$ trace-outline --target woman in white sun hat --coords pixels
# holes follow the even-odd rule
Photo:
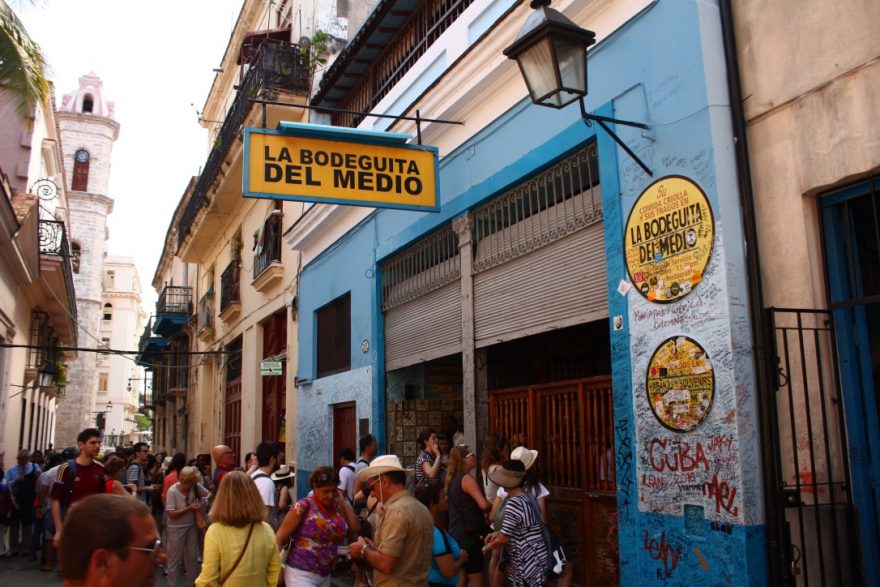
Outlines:
[[[504,461],[502,467],[490,473],[492,480],[508,494],[502,524],[485,538],[484,552],[504,550],[504,557],[508,577],[513,587],[539,587],[544,585],[549,565],[549,554],[543,537],[541,516],[535,496],[525,487],[526,470],[522,462],[518,460]]]
[[[521,462],[525,469],[525,475],[523,481],[522,488],[536,498],[543,522],[547,524],[548,520],[546,506],[546,498],[550,495],[550,491],[540,480],[539,468],[536,463],[540,452],[519,445],[510,454],[510,460]],[[498,491],[490,516],[494,530],[500,530],[508,494],[506,489],[502,487]],[[498,569],[500,558],[500,551],[495,550],[490,561],[490,587],[498,587],[504,584],[506,574]],[[569,564],[565,564],[556,582],[557,587],[569,587],[573,580],[573,567]]]

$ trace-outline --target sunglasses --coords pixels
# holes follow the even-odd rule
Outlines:
[[[154,560],[157,558],[162,548],[162,544],[161,540],[157,538],[151,547],[124,547],[123,550],[132,550],[144,552],[149,553],[151,558]]]
[[[367,481],[368,487],[370,488],[371,492],[375,486],[379,481],[381,476],[376,476],[371,479]]]

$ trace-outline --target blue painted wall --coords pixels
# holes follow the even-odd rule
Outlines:
[[[763,584],[766,580],[765,544],[751,342],[746,302],[744,256],[717,4],[711,1],[659,0],[590,51],[590,111],[649,123],[650,132],[618,126],[618,133],[654,171],[655,177],[679,173],[692,179],[706,192],[716,216],[716,243],[704,280],[683,300],[662,306],[645,301],[633,290],[622,296],[616,288],[625,277],[622,227],[638,195],[652,181],[605,133],[598,132],[605,226],[609,308],[612,316],[622,316],[624,329],[610,332],[613,367],[621,584],[720,585]],[[575,104],[561,111],[536,107],[523,100],[442,160],[440,167],[441,212],[435,214],[379,210],[303,270],[300,288],[300,378],[314,378],[314,311],[347,291],[352,291],[352,370],[372,365],[370,400],[374,427],[384,435],[382,331],[377,262],[508,187],[532,175],[590,139],[595,131],[581,121]],[[661,427],[648,408],[644,381],[648,357],[661,341],[676,334],[695,337],[710,354],[716,374],[716,400],[708,419],[692,433],[675,433]],[[706,464],[691,477],[679,478],[676,471],[652,469],[652,452],[657,440],[671,446],[702,444],[707,453]],[[299,423],[323,417],[319,401],[297,414]],[[713,476],[725,484],[727,500],[710,484]],[[361,353],[360,340],[371,340],[371,352]],[[660,480],[646,484],[645,473]]]

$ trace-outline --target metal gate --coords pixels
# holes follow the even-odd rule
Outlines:
[[[823,310],[770,308],[768,320],[772,334],[770,350],[776,363],[771,389],[775,389],[775,401],[768,397],[767,405],[772,439],[776,444],[774,470],[777,478],[766,480],[770,488],[779,492],[778,499],[768,500],[780,504],[778,511],[769,511],[781,533],[782,547],[786,562],[785,585],[861,585],[858,530],[853,502],[842,395],[832,312]]]

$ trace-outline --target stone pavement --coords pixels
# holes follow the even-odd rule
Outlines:
[[[29,587],[60,586],[62,583],[60,575],[57,571],[45,572],[39,570],[39,562],[31,561],[26,557],[13,557],[9,558],[0,556],[0,586],[5,587]],[[333,578],[331,583],[333,587],[351,587],[354,583],[353,578],[348,569],[341,566]],[[166,586],[166,581],[160,569],[157,574],[156,586]],[[182,577],[179,584],[183,583]]]

